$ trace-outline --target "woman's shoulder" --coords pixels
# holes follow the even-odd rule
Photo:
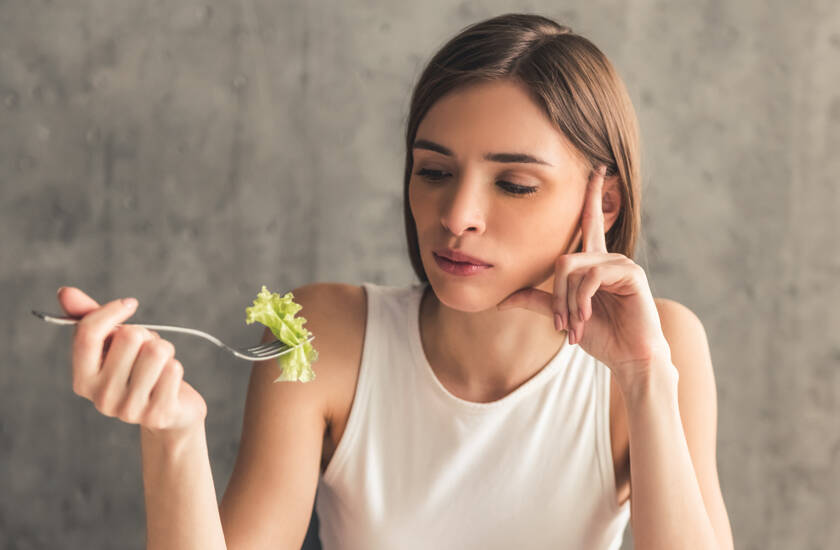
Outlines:
[[[328,422],[344,409],[348,393],[352,396],[355,387],[360,366],[367,318],[367,299],[363,286],[344,283],[326,282],[317,282],[304,285],[292,290],[295,302],[302,306],[297,316],[306,319],[304,327],[313,334],[312,344],[319,355],[312,367],[316,375],[315,383],[320,387],[326,410],[325,415]]]
[[[318,317],[327,316],[321,321],[335,323],[342,321],[364,320],[364,315],[366,305],[364,286],[336,282],[313,282],[291,290],[295,301],[303,306],[298,316],[304,316],[308,321],[309,317]],[[307,328],[311,329],[307,324]]]
[[[328,368],[344,368],[345,359],[352,365],[359,366],[353,351],[358,350],[360,356],[365,331],[367,302],[364,288],[358,285],[328,282],[318,282],[304,285],[292,290],[295,302],[302,305],[298,315],[306,320],[303,326],[315,336],[312,343],[320,356],[313,366],[317,373],[317,364],[321,363]]]
[[[304,327],[313,334],[312,344],[318,355],[312,365],[316,377],[308,382],[274,382],[279,372],[275,358],[256,362],[252,368],[243,418],[241,441],[234,469],[220,507],[227,535],[229,528],[238,530],[238,537],[255,537],[253,528],[260,527],[259,536],[287,540],[303,540],[318,480],[318,463],[323,462],[324,442],[332,433],[334,416],[355,386],[365,327],[365,303],[363,289],[357,286],[331,283],[314,283],[292,289],[293,300],[302,306],[296,315],[305,319]],[[295,512],[281,525],[272,522],[270,517],[275,509],[301,510],[301,502],[306,511],[305,516]],[[273,341],[275,337],[266,326],[262,342]],[[272,506],[257,505],[268,501]]]

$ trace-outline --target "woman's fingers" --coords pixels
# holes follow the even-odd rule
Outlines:
[[[569,254],[560,256],[555,263],[555,274],[553,292],[554,298],[551,304],[553,311],[561,316],[563,329],[571,331],[579,325],[578,308],[574,300],[574,293],[580,281],[572,277],[575,272],[597,264],[611,259],[619,254],[582,253]]]
[[[137,306],[136,300],[126,302],[122,300],[115,300],[102,307],[85,315],[77,325],[73,342],[72,359],[74,390],[77,394],[85,396],[89,395],[89,385],[99,371],[106,338],[117,325],[132,315]]]
[[[126,401],[122,404],[121,419],[130,423],[141,423],[150,408],[150,397],[153,389],[163,374],[167,364],[174,361],[175,348],[170,342],[157,338],[153,338],[144,344],[144,349],[149,348],[148,353],[138,355],[130,374],[128,384]]]
[[[634,263],[621,253],[582,252],[562,255],[556,260],[552,294],[536,288],[527,288],[518,290],[501,302],[500,311],[509,307],[522,307],[552,317],[559,315],[561,319],[561,330],[568,331],[569,340],[571,344],[579,343],[583,336],[585,323],[591,319],[593,314],[593,297],[601,286],[608,286],[611,292],[616,290],[618,284],[627,277],[626,266]]]
[[[567,302],[567,295],[568,285],[567,278],[570,264],[572,260],[571,256],[564,255],[559,258],[555,265],[555,273],[553,295],[552,306],[554,315],[560,315],[560,329],[570,330]]]
[[[594,254],[579,253],[558,261],[555,275],[553,308],[563,314],[565,328],[569,331],[572,343],[578,343],[583,336],[585,323],[590,320],[593,314],[593,297],[602,285],[614,285],[625,277],[626,266],[633,262],[620,253]]]
[[[71,317],[81,317],[101,306],[95,300],[79,289],[74,287],[62,287],[57,291],[57,296],[59,303],[64,311]]]
[[[99,377],[98,385],[93,401],[99,411],[106,416],[115,417],[129,423],[141,423],[149,408],[150,394],[162,375],[165,366],[174,358],[175,348],[170,342],[154,337],[150,334],[137,334],[135,327],[121,327],[116,336],[114,345],[109,353]]]
[[[135,299],[115,300],[100,307],[96,302],[78,289],[68,287],[58,290],[58,300],[69,315],[82,317],[77,325],[72,348],[73,389],[75,393],[90,400],[102,414],[152,429],[168,430],[188,427],[206,416],[206,404],[198,392],[183,380],[184,368],[174,357],[175,349],[171,342],[162,339],[158,333],[142,327],[121,324],[136,311],[137,303]]]
[[[164,430],[171,427],[178,409],[179,391],[184,372],[182,364],[176,358],[171,358],[165,365],[150,395],[146,414],[144,420],[144,425],[152,429]]]
[[[583,323],[580,317],[580,311],[578,301],[578,288],[587,268],[582,268],[571,273],[567,277],[566,303],[570,320],[571,334],[571,343],[575,343],[579,342],[582,334]]]
[[[555,264],[555,274],[553,294],[554,295],[550,305],[552,310],[556,330],[569,330],[568,317],[566,303],[566,284],[562,282],[568,270],[568,262],[572,261],[578,247],[581,243],[583,235],[581,227],[578,226],[565,253],[559,257]]]
[[[531,287],[518,290],[503,301],[497,308],[501,311],[513,307],[519,307],[527,309],[549,316],[553,316],[552,298],[552,294],[536,288]]]
[[[583,232],[583,252],[607,253],[603,208],[603,188],[606,166],[601,165],[593,171],[587,184],[585,201],[581,219],[581,224]]]
[[[605,276],[610,270],[614,270],[614,265],[608,264],[602,264],[589,268],[581,280],[578,289],[578,306],[583,315],[583,320],[587,321],[591,318],[592,312],[592,298],[601,286]]]
[[[97,380],[94,384],[96,388],[95,394],[92,399],[100,412],[108,416],[119,416],[118,408],[124,400],[128,379],[135,359],[145,342],[153,340],[152,335],[142,327],[128,326],[120,326],[114,330],[110,345],[102,363],[102,367],[96,376]]]

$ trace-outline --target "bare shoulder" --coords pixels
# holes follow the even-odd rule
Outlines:
[[[666,321],[680,323],[692,323],[699,324],[701,319],[689,308],[683,304],[673,299],[659,297],[654,299],[661,320]]]
[[[294,301],[303,306],[297,315],[307,320],[303,326],[315,336],[311,343],[319,355],[312,366],[316,377],[310,382],[274,382],[280,372],[275,359],[254,363],[247,392],[240,445],[233,473],[220,504],[220,512],[228,547],[268,547],[299,548],[305,536],[315,495],[322,458],[323,444],[337,399],[347,379],[355,380],[358,362],[365,323],[366,303],[363,287],[332,283],[315,283],[293,289]],[[275,340],[275,336],[265,328],[262,342]]]
[[[364,288],[359,285],[340,283],[311,283],[293,290],[294,300],[303,307],[298,314],[306,319],[305,327],[316,337],[312,342],[319,355],[313,366],[320,387],[324,405],[325,421],[329,424],[336,415],[341,415],[345,408],[347,390],[355,387],[364,339],[367,311],[367,302]]]
[[[325,422],[330,417],[331,401],[337,383],[352,373],[347,372],[354,363],[354,351],[358,348],[360,354],[366,321],[366,300],[364,287],[341,283],[319,282],[305,285],[292,289],[293,300],[302,306],[296,317],[305,319],[304,327],[315,336],[311,343],[318,355],[312,366],[316,378],[308,383],[288,383],[279,385],[296,394],[304,394],[308,403],[317,404],[322,408]],[[260,376],[266,382],[280,374],[275,360],[263,362],[266,366]],[[266,328],[263,334],[263,342],[276,340],[275,336]]]
[[[686,353],[694,353],[708,346],[705,329],[700,319],[690,308],[675,300],[664,298],[654,298],[659,315],[663,333],[672,350],[682,354]]]

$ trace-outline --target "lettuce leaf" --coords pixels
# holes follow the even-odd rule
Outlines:
[[[294,302],[292,293],[288,292],[282,297],[277,293],[271,293],[264,285],[251,306],[246,308],[246,324],[258,322],[268,327],[277,339],[290,346],[295,346],[294,350],[279,356],[277,360],[282,372],[274,381],[293,381],[308,382],[315,379],[315,373],[310,366],[318,357],[318,353],[307,339],[312,333],[302,326],[307,320],[303,317],[295,317],[296,313],[303,309],[301,305]]]

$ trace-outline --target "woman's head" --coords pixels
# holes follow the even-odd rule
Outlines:
[[[430,281],[438,291],[455,284],[464,301],[454,307],[484,309],[521,287],[543,285],[553,274],[554,261],[576,237],[586,184],[592,169],[603,163],[607,168],[604,207],[607,249],[632,258],[640,223],[639,143],[636,116],[625,88],[609,61],[592,43],[563,26],[539,15],[507,14],[472,25],[450,40],[431,60],[415,86],[407,126],[404,196],[406,231],[411,264],[421,281]],[[446,247],[458,249],[494,265],[478,275],[464,278],[447,274],[437,266],[432,251]],[[484,157],[497,153],[523,154],[543,162],[517,162],[524,158]]]

